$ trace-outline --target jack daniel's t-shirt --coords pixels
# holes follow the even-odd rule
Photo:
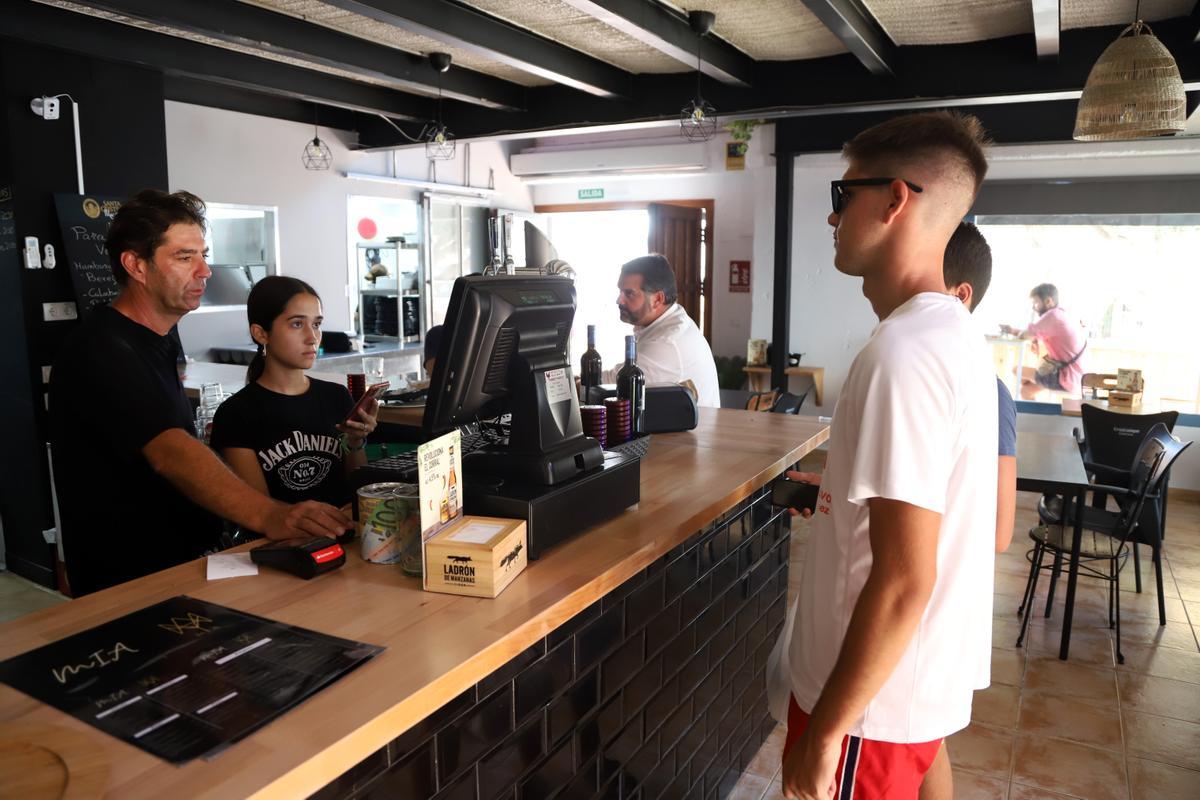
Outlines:
[[[349,392],[341,385],[310,378],[310,386],[306,393],[294,396],[279,394],[252,382],[219,406],[213,422],[211,445],[219,452],[225,448],[244,448],[254,451],[272,497],[290,503],[306,500],[316,500],[339,506],[351,501],[340,444],[340,432],[334,427],[344,419],[353,406]]]

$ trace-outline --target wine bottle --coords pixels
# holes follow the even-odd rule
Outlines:
[[[630,430],[635,437],[643,434],[643,420],[645,405],[645,377],[643,371],[636,365],[636,341],[634,335],[626,335],[625,340],[626,360],[617,375],[617,387],[618,397],[630,400],[631,426]]]
[[[602,363],[600,355],[595,347],[595,325],[587,325],[587,337],[588,347],[581,359],[581,365],[580,378],[584,396],[584,403],[591,402],[589,395],[589,389],[600,385],[602,381]]]

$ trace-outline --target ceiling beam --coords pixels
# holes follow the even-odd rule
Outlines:
[[[139,64],[165,73],[355,111],[384,115],[401,120],[421,122],[433,119],[434,101],[253,56],[185,40],[34,3],[20,3],[6,7],[0,35],[117,62]]]
[[[436,40],[572,88],[604,98],[624,98],[629,96],[633,78],[631,74],[568,47],[449,0],[324,0],[330,5],[389,24],[410,32]]]
[[[395,89],[428,93],[438,91],[439,76],[424,57],[377,44],[292,17],[233,0],[206,0],[202,3],[179,0],[75,0],[77,5],[105,11],[237,45],[248,47],[356,74],[375,82],[385,82]],[[459,69],[440,76],[444,97],[490,108],[513,110],[521,108],[524,102],[524,87],[470,70]]]
[[[568,5],[692,68],[697,64],[697,37],[690,27],[686,18],[651,0],[562,0]],[[746,87],[754,83],[755,63],[752,58],[723,40],[712,36],[706,38],[701,49],[700,69],[706,75],[729,85]]]
[[[1053,60],[1058,58],[1060,50],[1061,10],[1061,0],[1030,0],[1034,26],[1034,33],[1037,55],[1039,59]]]
[[[801,0],[808,9],[832,32],[841,40],[852,54],[875,76],[895,76],[896,47],[875,19],[870,16],[856,0]]]

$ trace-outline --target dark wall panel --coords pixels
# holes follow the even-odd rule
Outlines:
[[[3,98],[3,115],[0,119],[0,183],[11,188],[13,223],[18,240],[31,235],[54,246],[61,263],[64,252],[53,204],[54,192],[77,192],[72,106],[64,97],[59,121],[44,121],[30,110],[30,99],[42,95],[70,94],[81,106],[81,132],[85,187],[89,193],[126,196],[143,187],[168,187],[162,75],[149,70],[107,62],[0,38],[0,92]],[[12,434],[0,474],[0,500],[9,569],[50,586],[53,582],[52,559],[40,533],[53,525],[44,447],[45,423],[41,366],[50,365],[74,322],[42,322],[42,303],[73,299],[65,266],[52,270],[11,269],[0,263],[4,271],[0,309],[8,352],[0,367],[0,417]],[[10,253],[0,253],[0,262],[12,261]]]

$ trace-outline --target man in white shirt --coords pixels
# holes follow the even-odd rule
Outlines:
[[[796,613],[772,686],[772,712],[787,706],[788,739],[783,762],[784,796],[802,798],[914,798],[944,738],[969,724],[972,695],[989,653],[978,644],[989,626],[997,480],[996,464],[997,392],[984,339],[957,298],[946,294],[942,268],[947,242],[974,200],[986,171],[982,129],[973,117],[938,111],[895,118],[859,134],[842,151],[849,164],[843,179],[832,184],[835,265],[841,273],[863,278],[863,291],[881,322],[852,365],[835,408],[827,464],[812,525]]]
[[[696,388],[698,406],[720,407],[720,397],[716,368],[710,347],[695,323],[678,303],[675,274],[666,258],[658,253],[637,258],[623,265],[618,283],[620,293],[617,301],[622,321],[635,326],[634,334],[637,342],[637,364],[644,372],[647,384],[674,383],[690,380]],[[614,381],[619,365],[606,373],[606,381]]]

